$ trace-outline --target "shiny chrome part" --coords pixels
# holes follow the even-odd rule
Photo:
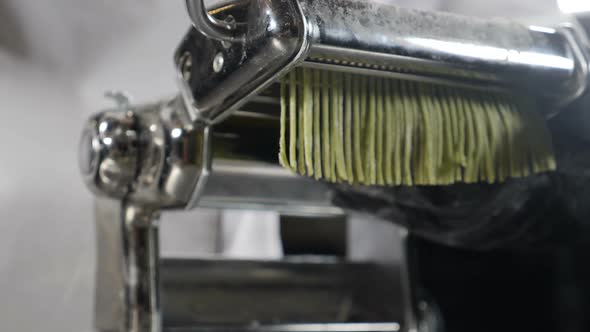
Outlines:
[[[401,331],[400,323],[394,322],[385,322],[383,323],[328,323],[306,324],[280,324],[268,325],[237,327],[225,326],[221,327],[215,326],[206,326],[190,328],[182,328],[176,329],[172,328],[164,330],[167,332],[251,332],[396,332]]]
[[[190,79],[192,64],[192,57],[190,53],[184,53],[179,59],[179,66],[180,66],[179,70],[183,80],[188,80]]]
[[[538,97],[553,107],[544,107],[541,111],[551,112],[577,98],[588,88],[588,60],[584,44],[583,31],[571,31],[564,27],[550,28],[525,25],[501,19],[486,20],[438,12],[434,13],[396,7],[376,1],[357,2],[343,1],[284,0],[271,2],[252,0],[249,7],[237,5],[217,9],[216,16],[232,15],[241,17],[249,24],[244,43],[233,43],[226,49],[198,29],[190,30],[177,52],[176,61],[179,68],[179,56],[188,51],[203,64],[209,64],[217,52],[223,52],[227,65],[218,73],[194,67],[190,80],[180,80],[181,89],[188,106],[195,109],[191,117],[208,122],[218,122],[287,70],[297,65],[436,83],[470,88],[517,91]],[[262,32],[257,16],[262,17],[263,26],[276,28],[282,22],[291,29]]]
[[[205,328],[212,325],[221,325],[226,329],[265,331],[269,324],[284,323],[296,323],[392,322],[403,325],[403,307],[401,295],[399,270],[397,266],[371,262],[350,262],[338,261],[318,262],[308,257],[297,260],[267,261],[162,258],[161,264],[162,296],[164,327],[180,326]],[[346,328],[358,329],[360,325],[353,325]],[[323,324],[304,325],[310,328]],[[339,323],[330,327],[342,328]],[[389,325],[370,325],[381,328]],[[252,299],[257,299],[254,306]]]
[[[153,104],[105,111],[91,118],[82,135],[80,153],[80,167],[87,184],[95,193],[113,198],[124,198],[133,203],[161,208],[180,207],[186,206],[200,182],[205,181],[210,167],[208,128],[191,122],[180,98]]]
[[[589,88],[590,82],[590,41],[582,27],[577,24],[565,23],[560,25],[559,30],[572,47],[573,58],[576,60],[575,66],[577,69],[569,83],[568,89],[572,92],[568,95],[564,95],[561,101],[561,106],[566,106],[580,97],[590,90]]]
[[[186,0],[187,11],[195,28],[207,37],[218,41],[237,42],[243,41],[244,34],[239,34],[236,30],[236,23],[234,19],[224,20],[220,20],[213,17],[207,12],[204,4],[204,0]]]
[[[416,263],[415,241],[409,233],[407,228],[400,227],[398,231],[400,242],[401,255],[400,268],[401,285],[404,313],[405,331],[410,332],[440,332],[444,331],[444,323],[440,312],[438,306],[432,298],[428,297],[424,290],[419,287],[418,283],[420,279]]]
[[[221,208],[226,207],[256,209],[269,209],[291,214],[312,215],[328,215],[343,214],[342,210],[331,204],[331,189],[320,182],[297,176],[277,165],[262,162],[224,159],[216,160],[212,168],[211,128],[190,121],[180,97],[171,100],[143,106],[128,106],[123,110],[109,110],[92,117],[81,138],[80,167],[87,184],[95,193],[112,198],[125,199],[131,203],[158,208],[193,208],[197,206]],[[266,116],[265,121],[274,122],[274,118]]]
[[[297,1],[289,0],[267,1],[253,1],[226,6],[216,11],[220,17],[230,15],[239,21],[243,18],[247,36],[241,41],[234,40],[230,45],[219,40],[228,41],[221,36],[210,38],[210,23],[202,11],[198,11],[199,15],[193,15],[202,0],[190,0],[186,2],[193,5],[190,15],[194,25],[185,36],[174,56],[179,87],[188,109],[192,120],[199,120],[206,123],[217,123],[237,109],[246,101],[285,73],[304,56],[308,47],[307,24]],[[193,64],[189,80],[183,79],[181,57],[188,52],[192,56]],[[223,69],[216,72],[211,64],[220,53],[223,58]]]
[[[128,205],[118,200],[112,200],[98,197],[95,201],[95,217],[97,237],[97,255],[95,305],[95,328],[101,331],[150,332],[160,332],[162,319],[161,314],[159,291],[159,260],[157,212],[148,208]]]
[[[342,209],[335,207],[331,202],[331,189],[322,183],[298,176],[276,165],[252,161],[232,160],[214,160],[211,174],[199,200],[194,202],[200,207],[250,209],[258,209],[275,210],[286,214],[305,215],[340,215],[344,213]]]
[[[578,50],[579,44],[568,39],[561,29],[541,29],[505,20],[487,20],[444,13],[432,13],[385,5],[369,1],[350,9],[349,1],[334,1],[322,2],[307,0],[300,0],[304,14],[315,33],[311,42],[311,50],[306,61],[317,65],[326,64],[347,68],[353,67],[367,70],[367,74],[392,76],[397,73],[405,79],[430,80],[449,85],[469,85],[487,88],[493,86],[509,90],[517,89],[526,93],[548,99],[558,105],[579,95],[579,89],[585,89],[588,78],[584,57]]]
[[[220,72],[223,67],[224,62],[224,58],[222,53],[219,53],[214,57],[213,62],[213,69],[216,73]]]
[[[411,283],[415,282],[412,279],[411,252],[408,230],[405,228],[399,228],[399,236],[401,240],[401,244],[400,246],[402,258],[400,264],[401,273],[400,271],[402,290],[404,293],[402,297],[404,301],[404,310],[405,332],[418,332],[419,330],[419,323],[417,317],[417,312],[415,286]],[[419,331],[421,332],[426,332],[426,331]]]
[[[354,323],[310,324],[288,324],[264,326],[258,331],[274,331],[297,332],[395,332],[400,331],[400,324],[395,322],[389,322],[387,323]]]
[[[402,290],[405,269],[385,263],[289,260],[280,262],[264,261],[234,261],[171,259],[160,259],[158,247],[158,212],[153,209],[99,197],[96,201],[97,258],[96,281],[95,326],[98,331],[145,332],[176,331],[242,331],[255,332],[290,331],[313,332],[400,331],[406,324],[405,320],[414,318],[404,315],[405,296],[412,293]],[[309,324],[271,324],[278,316],[282,322],[301,321],[301,317],[308,317]],[[349,314],[358,319],[366,319],[369,323],[340,323],[349,320]],[[253,297],[257,295],[258,305],[247,307]],[[231,287],[231,292],[218,292],[225,287]]]
[[[477,82],[467,79],[450,79],[445,77],[427,76],[420,74],[408,72],[403,72],[389,71],[367,67],[345,66],[338,64],[311,61],[307,61],[302,64],[303,67],[318,69],[336,71],[354,74],[373,76],[428,83],[439,85],[482,91],[506,92],[507,88],[499,85],[488,82]]]
[[[79,166],[86,183],[93,192],[116,198],[121,198],[128,194],[135,177],[135,172],[139,162],[138,135],[136,130],[137,120],[133,112],[126,108],[117,108],[99,114],[91,118],[83,131],[79,149]]]
[[[129,200],[138,204],[154,205],[163,208],[184,208],[189,202],[197,189],[206,179],[209,173],[211,159],[209,155],[210,146],[209,135],[209,128],[198,123],[191,123],[183,103],[180,98],[175,98],[169,101],[160,103],[155,105],[138,108],[139,128],[143,142],[141,152],[141,166],[138,171],[134,190],[129,196]]]

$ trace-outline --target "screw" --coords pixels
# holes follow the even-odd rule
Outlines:
[[[213,60],[213,69],[216,73],[220,72],[223,67],[224,63],[224,58],[222,53],[221,52],[216,54]]]
[[[224,20],[224,21],[227,25],[228,30],[235,30],[237,26],[237,23],[235,19],[232,15],[228,15]],[[222,42],[221,40],[221,44],[225,49],[229,49],[231,47],[232,43],[228,41],[224,40]]]
[[[179,60],[181,73],[184,80],[187,81],[189,80],[191,76],[192,62],[192,55],[187,51],[181,56]]]
[[[235,19],[232,15],[228,15],[224,20],[224,22],[228,24],[229,31],[230,30],[232,30],[236,29],[236,24],[237,24]]]

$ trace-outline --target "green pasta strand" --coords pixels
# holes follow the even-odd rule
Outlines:
[[[307,174],[312,177],[314,173],[313,156],[313,108],[314,104],[312,80],[312,74],[310,70],[304,67],[302,70],[303,85],[302,89],[303,89],[302,97],[303,101],[303,127],[300,131],[303,133],[304,149],[305,163]]]
[[[459,101],[458,106],[462,109],[465,126],[465,151],[466,161],[464,179],[465,183],[472,183],[476,181],[476,178],[478,162],[476,159],[476,152],[477,138],[475,132],[475,125],[473,117],[473,111],[468,100],[465,100],[464,96],[459,96]]]
[[[334,157],[336,164],[336,170],[339,181],[340,180],[346,181],[348,179],[346,167],[344,147],[344,114],[343,106],[344,108],[343,97],[343,87],[342,74],[334,72],[332,74],[332,82],[334,85],[332,98],[332,111],[331,113],[334,117],[332,122],[334,126],[332,127],[333,141],[332,149],[334,150]]]
[[[443,159],[439,171],[440,176],[442,179],[443,184],[449,184],[453,183],[455,175],[455,154],[453,149],[454,145],[453,137],[455,130],[455,126],[452,120],[451,109],[443,90],[439,88],[437,91],[437,99],[442,111],[443,122],[441,125],[443,132]]]
[[[505,171],[507,177],[510,174],[515,174],[516,164],[514,153],[514,147],[515,143],[514,134],[514,129],[512,119],[511,111],[509,107],[505,104],[503,100],[497,98],[496,101],[497,106],[500,112],[501,119],[506,133],[505,137],[506,145],[504,146],[504,150],[506,154],[506,160],[504,160],[505,166]]]
[[[451,121],[455,123],[454,130],[454,135],[453,137],[454,141],[453,148],[455,152],[455,160],[461,166],[456,168],[455,181],[464,181],[465,170],[467,162],[465,144],[467,130],[464,112],[460,99],[456,91],[446,91],[450,94],[449,103],[451,110],[451,115],[452,119]]]
[[[298,116],[297,135],[298,136],[297,149],[298,162],[297,162],[299,174],[306,175],[305,158],[305,124],[304,120],[306,99],[305,98],[304,89],[305,83],[297,85],[298,100],[298,104],[302,109],[297,112]],[[298,68],[298,77],[302,78],[303,70]],[[303,82],[303,78],[301,81]]]
[[[414,135],[415,129],[415,116],[412,98],[410,84],[407,82],[401,82],[400,98],[402,98],[404,107],[404,117],[405,121],[403,125],[405,125],[405,136],[403,137],[404,149],[404,158],[403,179],[402,183],[409,186],[413,185],[415,176],[412,172],[412,167],[415,163],[414,162],[413,144],[415,139],[419,137],[418,135]]]
[[[362,101],[364,92],[362,90],[361,79],[353,79],[352,85],[353,87],[353,131],[354,169],[355,181],[364,185],[365,182],[362,149],[362,141],[364,136],[362,133],[362,124],[363,122],[361,110],[363,106]]]
[[[346,172],[349,184],[354,182],[353,167],[353,155],[352,157],[353,144],[352,139],[353,141],[352,129],[353,125],[352,118],[352,97],[352,79],[350,74],[346,74],[345,77],[344,96],[345,100],[344,111],[344,140]]]
[[[289,135],[290,133],[289,146],[289,161],[290,167],[293,171],[297,171],[297,105],[297,94],[296,75],[296,71],[293,71],[289,76],[289,111],[290,115],[289,120],[290,126]]]
[[[386,184],[391,185],[395,183],[393,177],[393,168],[394,164],[392,160],[395,151],[394,142],[397,134],[394,128],[394,115],[393,97],[391,84],[391,80],[386,79],[383,83],[384,115],[383,123],[384,129],[383,138],[384,142],[383,153],[384,156],[382,161],[383,165],[385,181]]]
[[[330,182],[384,186],[447,185],[459,182],[470,183],[499,183],[511,178],[555,170],[556,164],[551,137],[544,120],[539,113],[534,112],[535,104],[527,100],[515,102],[516,98],[496,92],[482,92],[393,79],[305,68],[299,68],[286,75],[280,82],[280,113],[279,164],[303,175]]]
[[[314,175],[316,180],[322,179],[323,175],[322,168],[321,131],[321,91],[320,84],[321,86],[320,72],[316,70],[312,71],[313,99],[313,133],[314,155],[313,159],[314,163]]]
[[[378,185],[384,185],[385,183],[383,171],[384,171],[383,158],[384,160],[384,148],[383,150],[385,136],[384,135],[384,117],[383,82],[382,78],[375,81],[376,87],[375,86],[376,100],[376,114],[375,123],[376,127],[375,132],[375,143],[376,165],[375,172],[376,170],[376,180]]]
[[[427,86],[423,85],[419,86],[418,99],[420,104],[419,109],[419,113],[421,117],[421,143],[419,151],[421,152],[419,161],[422,173],[419,184],[424,185],[430,183],[434,177],[431,171],[433,160],[435,156],[433,146],[434,146],[433,133],[431,121],[431,116]]]
[[[396,185],[401,185],[403,177],[402,172],[402,168],[405,162],[403,156],[404,147],[402,144],[405,133],[405,126],[403,105],[400,90],[400,82],[392,82],[391,99],[393,99],[393,109],[391,110],[393,113],[392,124],[394,140],[393,145],[393,184]]]
[[[498,147],[498,143],[502,141],[498,134],[498,124],[495,119],[494,115],[497,114],[493,108],[490,100],[486,98],[482,101],[483,107],[485,124],[487,128],[487,143],[488,155],[485,164],[486,177],[483,181],[490,183],[496,183],[497,167],[496,163],[499,159],[497,155]]]
[[[279,161],[282,167],[290,167],[286,152],[287,150],[286,144],[287,130],[287,98],[281,97],[280,99],[280,106],[281,110],[280,115],[280,128],[279,151]],[[280,92],[281,96],[286,96],[287,82],[283,79],[280,83]]]
[[[321,83],[323,87],[321,95],[322,103],[322,151],[323,159],[322,157],[324,178],[328,180],[332,180],[332,167],[331,152],[330,129],[330,110],[329,87],[328,85],[330,81],[329,74],[328,72],[321,72]]]
[[[372,185],[376,185],[376,167],[375,144],[375,132],[376,110],[376,101],[377,97],[375,89],[375,78],[369,78],[368,93],[369,105],[367,111],[367,123],[365,127],[365,156],[367,184]]]

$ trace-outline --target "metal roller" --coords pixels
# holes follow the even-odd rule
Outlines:
[[[186,0],[193,25],[176,51],[175,58],[182,93],[191,111],[191,118],[210,123],[220,122],[227,114],[238,109],[275,80],[294,67],[300,65],[385,76],[481,89],[516,89],[541,98],[558,108],[581,96],[586,90],[588,81],[588,44],[585,34],[573,24],[565,24],[557,27],[529,26],[502,19],[486,20],[443,13],[426,12],[400,8],[374,1],[337,1],[293,0],[236,2],[206,13],[201,0]],[[212,22],[233,22],[222,28]]]
[[[341,214],[342,210],[331,205],[331,190],[322,183],[299,177],[247,151],[242,155],[224,155],[223,151],[217,151],[215,159],[211,141],[216,141],[218,147],[224,139],[223,134],[216,138],[209,127],[196,125],[187,120],[184,105],[178,97],[155,104],[132,106],[125,102],[112,109],[101,112],[90,119],[82,136],[80,148],[80,167],[89,188],[98,195],[126,200],[135,204],[165,209],[202,207],[229,208],[271,209],[286,213],[309,215],[328,215]],[[271,117],[264,120],[255,115],[254,121],[271,127],[276,126],[276,121]],[[228,121],[226,126],[217,126],[220,133],[233,133],[232,121]],[[236,119],[247,119],[248,115],[238,115]]]

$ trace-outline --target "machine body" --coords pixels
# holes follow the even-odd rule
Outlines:
[[[226,271],[223,267],[200,262],[161,262],[158,250],[158,216],[162,211],[197,207],[267,209],[304,216],[332,216],[347,213],[347,207],[334,203],[334,196],[339,188],[296,176],[253,154],[229,158],[214,158],[219,140],[215,133],[237,132],[230,121],[241,115],[253,123],[268,124],[263,131],[239,129],[240,135],[261,135],[277,130],[279,105],[275,85],[277,79],[297,65],[481,89],[507,90],[534,95],[546,106],[538,110],[548,117],[583,99],[588,83],[589,44],[584,33],[574,23],[553,27],[526,26],[503,20],[484,20],[441,13],[430,13],[393,7],[374,2],[299,0],[255,0],[231,3],[212,10],[205,9],[203,0],[187,0],[188,13],[193,24],[174,54],[180,95],[158,103],[136,106],[117,94],[118,105],[89,119],[83,134],[80,149],[80,167],[87,185],[96,195],[96,220],[98,239],[96,326],[101,331],[159,332],[163,330],[161,265],[170,267],[173,280],[184,273],[206,281],[209,277],[196,274],[195,269],[205,266]],[[403,260],[395,263],[394,281],[402,290],[395,299],[402,309],[397,321],[344,324],[283,324],[232,326],[229,330],[330,332],[343,331],[438,331],[433,306],[419,296],[405,248],[406,229],[401,229]],[[255,264],[243,268],[254,276],[259,270],[300,278],[297,265],[280,266]],[[357,270],[358,266],[302,266],[331,277],[335,271]],[[265,150],[266,155],[277,155],[271,144],[254,150]],[[212,331],[221,327],[201,326],[193,330]],[[319,278],[310,282],[315,287],[326,280]],[[381,267],[365,267],[371,271],[382,271]]]

